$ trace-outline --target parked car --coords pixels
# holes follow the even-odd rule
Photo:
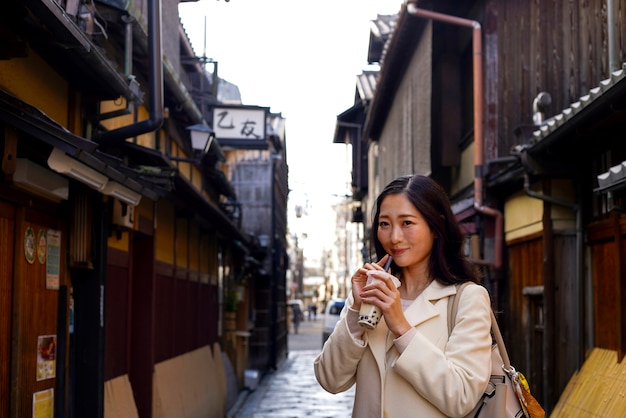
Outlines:
[[[328,338],[334,329],[335,326],[339,319],[341,310],[344,308],[345,303],[345,299],[341,298],[334,298],[328,301],[324,313],[324,326],[322,336],[322,346]]]

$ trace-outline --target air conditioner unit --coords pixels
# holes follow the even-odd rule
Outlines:
[[[134,229],[135,217],[134,213],[135,207],[131,205],[127,204],[116,198],[113,198],[113,216],[112,223],[121,227],[130,229]]]

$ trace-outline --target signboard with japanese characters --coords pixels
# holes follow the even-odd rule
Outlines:
[[[212,126],[215,133],[215,138],[222,147],[261,149],[267,148],[266,137],[266,117],[269,109],[265,107],[251,106],[221,106],[213,108],[213,121]]]

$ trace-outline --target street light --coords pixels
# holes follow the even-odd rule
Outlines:
[[[204,124],[196,124],[185,128],[190,132],[192,149],[203,153],[207,153],[215,137],[215,132]]]
[[[168,159],[174,161],[179,161],[199,164],[204,156],[209,151],[215,137],[214,131],[210,128],[203,124],[194,124],[185,128],[190,132],[191,146],[194,155],[190,158],[186,157],[177,157],[168,155]]]

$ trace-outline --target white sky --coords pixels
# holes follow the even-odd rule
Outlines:
[[[286,119],[286,143],[290,193],[289,214],[290,229],[307,233],[306,253],[310,246],[327,248],[333,244],[334,225],[329,205],[340,200],[338,196],[349,192],[350,172],[350,157],[344,144],[333,144],[336,116],[353,105],[357,75],[367,68],[367,52],[371,21],[379,14],[393,14],[399,11],[403,0],[319,0],[311,3],[297,0],[201,0],[197,2],[180,3],[179,8],[182,23],[190,38],[196,54],[201,57],[204,53],[218,62],[218,76],[239,87],[244,104],[270,107],[272,112],[280,112]],[[306,216],[295,221],[294,204],[308,205]]]

